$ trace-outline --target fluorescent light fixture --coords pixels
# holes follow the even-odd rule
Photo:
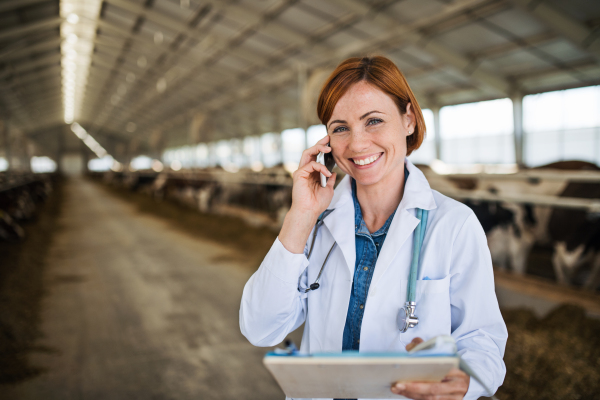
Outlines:
[[[86,146],[92,150],[100,159],[108,155],[109,155],[107,151],[80,125],[76,122],[71,124],[71,129],[77,137],[83,141]],[[65,120],[67,120],[67,116],[65,116]]]
[[[79,16],[76,14],[72,13],[67,16],[67,21],[72,24],[77,24],[79,21]]]
[[[102,0],[60,0],[60,15],[65,20],[61,25],[60,29],[63,40],[61,44],[62,85],[64,117],[65,123],[69,124],[80,118],[80,113],[85,94],[89,70],[94,47],[94,43]]]

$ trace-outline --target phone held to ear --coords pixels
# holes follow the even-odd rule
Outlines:
[[[335,166],[335,162],[333,157],[332,152],[326,153],[320,152],[317,156],[316,161],[321,164],[326,166],[326,167],[330,173]],[[326,187],[328,179],[323,173],[320,173],[320,182],[322,187]],[[329,143],[327,145],[329,148]]]

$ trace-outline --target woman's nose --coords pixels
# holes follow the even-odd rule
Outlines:
[[[353,130],[350,136],[350,142],[348,148],[353,152],[359,153],[369,148],[370,144],[370,139],[367,134],[363,131],[357,130]]]

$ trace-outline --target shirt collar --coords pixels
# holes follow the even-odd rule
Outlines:
[[[437,208],[434,198],[433,193],[425,176],[410,160],[405,159],[405,168],[409,173],[406,179],[403,197],[397,209],[403,209],[420,208],[424,210],[431,210]],[[346,176],[338,185],[328,209],[338,209],[341,211],[345,207],[347,202],[352,200],[352,190],[351,183],[352,177]]]
[[[370,232],[367,227],[363,217],[359,202],[357,196],[356,181],[351,177],[351,184],[352,196],[355,213],[355,234],[365,235],[370,236],[378,236],[386,234],[392,221],[396,211],[395,209],[386,221],[382,227],[372,234]],[[409,172],[405,163],[404,170],[404,181],[405,187],[409,174]]]

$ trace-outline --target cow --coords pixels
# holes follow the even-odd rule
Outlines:
[[[509,203],[464,200],[464,204],[471,208],[479,220],[486,234],[493,263],[496,267],[503,269],[510,269],[522,276],[526,271],[528,255],[535,242],[533,231],[536,222],[531,205],[522,206]]]
[[[556,279],[563,284],[571,282],[575,271],[580,267],[591,262],[591,271],[585,282],[585,287],[595,287],[600,276],[600,256],[595,256],[594,227],[594,220],[588,220],[584,225],[582,215],[588,215],[584,212],[541,206],[503,202],[465,201],[473,210],[481,222],[486,234],[494,265],[500,268],[510,268],[517,274],[525,274],[528,256],[534,244],[551,246],[553,250],[552,258]],[[596,184],[570,183],[564,180],[544,180],[540,179],[522,180],[476,180],[469,178],[448,178],[424,169],[432,188],[439,190],[485,190],[499,195],[519,193],[535,194],[550,196],[600,198],[591,188]],[[562,161],[534,168],[530,170],[561,170],[580,171],[589,170],[596,171],[600,170],[595,164],[581,161]],[[589,231],[587,239],[580,238],[570,232]],[[548,226],[553,217],[553,230]],[[561,229],[561,225],[571,227]]]
[[[548,226],[548,231],[553,247],[552,263],[558,283],[564,284],[573,283],[577,271],[586,264],[591,264],[591,270],[584,281],[584,287],[592,289],[596,287],[600,268],[600,216],[591,214],[584,210],[561,208],[557,208],[552,211]],[[600,199],[600,183],[590,183],[570,182],[559,196],[564,197],[590,199]]]

